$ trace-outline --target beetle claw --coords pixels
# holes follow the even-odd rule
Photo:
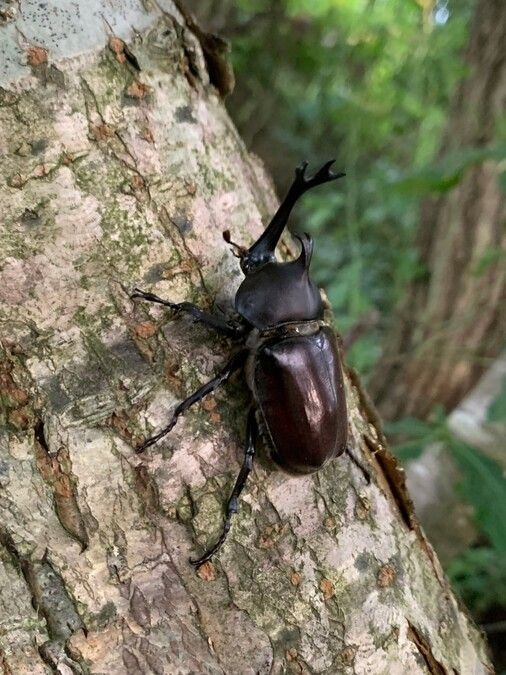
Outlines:
[[[146,294],[145,292],[140,289],[136,287],[135,286],[129,296],[131,298],[129,299],[140,298],[145,298]]]
[[[202,556],[204,557],[197,559],[189,558],[189,562],[192,566],[196,568],[196,570],[206,562],[207,562],[206,556]]]

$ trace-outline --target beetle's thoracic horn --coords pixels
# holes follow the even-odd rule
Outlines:
[[[309,269],[313,251],[313,241],[310,235],[305,232],[302,236],[294,235],[296,239],[300,240],[301,246],[301,251],[299,256],[295,262],[300,266],[307,272]]]
[[[260,237],[248,250],[245,256],[248,261],[250,268],[274,258],[274,251],[285,227],[289,216],[297,200],[308,190],[318,185],[335,180],[346,175],[342,173],[334,173],[329,169],[335,160],[329,160],[310,178],[305,178],[305,172],[308,164],[305,160],[295,171],[295,178],[288,192],[268,226]]]

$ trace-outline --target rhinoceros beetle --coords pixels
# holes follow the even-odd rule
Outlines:
[[[252,467],[258,433],[260,428],[270,450],[272,459],[284,471],[294,474],[308,474],[319,470],[331,459],[346,452],[368,479],[368,473],[353,455],[347,445],[348,426],[346,401],[338,347],[333,330],[323,322],[323,305],[319,290],[308,275],[313,247],[312,238],[306,234],[300,237],[301,250],[297,259],[287,262],[277,262],[275,250],[295,202],[310,188],[338,179],[346,174],[330,171],[333,160],[323,165],[311,179],[305,176],[307,162],[302,163],[295,171],[295,179],[273,218],[258,240],[248,249],[232,242],[228,231],[223,233],[226,241],[233,246],[245,277],[238,289],[235,298],[236,322],[227,322],[187,302],[173,303],[136,287],[130,296],[166,306],[178,313],[182,313],[231,338],[241,340],[243,344],[219,373],[176,407],[169,423],[156,434],[145,441],[136,451],[142,452],[168,434],[182,413],[213,391],[239,369],[244,368],[253,400],[248,416],[244,460],[227,504],[223,530],[216,543],[199,558],[190,562],[197,567],[210,559],[222,546],[230,528],[232,515],[238,511],[238,500]]]

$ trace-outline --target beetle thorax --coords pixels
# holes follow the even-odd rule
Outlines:
[[[311,321],[321,318],[323,309],[319,290],[309,277],[307,271],[293,263],[268,263],[254,273],[250,274],[244,279],[237,292],[235,303],[237,312],[253,326],[261,330],[273,327],[283,323]]]

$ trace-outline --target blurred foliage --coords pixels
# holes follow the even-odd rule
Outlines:
[[[506,375],[502,380],[501,390],[499,394],[491,404],[488,410],[487,418],[489,422],[506,422]]]
[[[454,584],[468,605],[478,616],[493,608],[506,607],[506,479],[502,467],[480,451],[456,438],[447,426],[446,415],[442,408],[435,408],[429,421],[422,421],[411,417],[388,424],[385,428],[390,435],[403,440],[394,446],[395,453],[403,461],[417,458],[428,447],[436,443],[442,444],[451,454],[460,470],[461,478],[458,489],[463,499],[473,506],[475,520],[485,545],[470,549],[453,561],[447,571]],[[488,420],[493,422],[497,411],[505,404],[506,392],[504,388],[489,409]]]
[[[477,614],[483,616],[490,608],[506,606],[506,557],[495,549],[488,547],[476,547],[468,550],[461,556],[450,563],[447,572],[454,585],[458,588],[461,596],[468,607],[472,607]]]
[[[294,229],[309,231],[317,238],[312,269],[318,283],[325,287],[339,321],[339,331],[345,333],[375,307],[379,317],[389,316],[408,280],[425,274],[414,245],[420,198],[425,194],[447,190],[457,183],[468,166],[498,149],[479,150],[464,147],[457,156],[436,158],[453,89],[465,72],[460,53],[466,41],[473,2],[466,0],[443,5],[409,0],[238,0],[211,4],[207,19],[230,38],[238,88],[227,104],[247,145],[263,158],[282,192],[288,187],[296,165],[306,157],[314,167],[330,157],[336,157],[336,169],[347,171],[347,177],[335,186],[308,193],[296,211]],[[352,364],[366,376],[379,356],[381,322],[356,341],[348,355]]]

